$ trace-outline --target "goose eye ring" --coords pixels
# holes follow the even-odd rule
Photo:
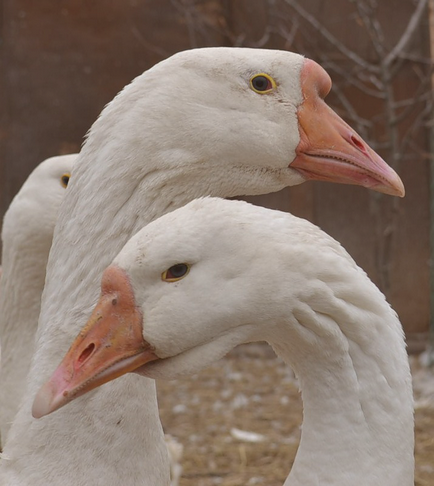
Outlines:
[[[163,281],[170,282],[174,282],[179,280],[183,278],[188,274],[190,269],[190,265],[184,263],[180,263],[172,266],[170,268],[163,272],[161,277]]]
[[[260,73],[253,76],[250,80],[250,85],[253,90],[258,93],[263,94],[268,93],[276,88],[276,83],[272,77],[265,73]]]
[[[70,173],[66,173],[62,175],[60,179],[62,185],[65,189],[68,185],[70,177]]]

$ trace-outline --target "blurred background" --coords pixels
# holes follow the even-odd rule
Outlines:
[[[83,0],[2,0],[0,5],[1,45],[0,74],[0,218],[32,169],[47,157],[79,151],[85,134],[103,108],[123,86],[152,65],[180,50],[205,46],[242,46],[281,49],[299,52],[319,62],[331,75],[334,85],[327,102],[400,174],[407,191],[404,200],[385,196],[357,187],[311,182],[270,195],[246,199],[257,204],[288,211],[312,221],[341,242],[385,294],[400,316],[412,352],[422,351],[428,343],[430,323],[430,233],[434,233],[434,221],[430,215],[430,199],[434,198],[430,172],[432,133],[432,57],[434,53],[434,14],[431,0],[96,0]],[[190,484],[247,484],[244,479],[202,483],[197,479]],[[434,484],[434,470],[426,481],[420,475],[417,485]],[[434,464],[434,444],[431,439],[431,460]],[[269,481],[250,484],[275,484]]]

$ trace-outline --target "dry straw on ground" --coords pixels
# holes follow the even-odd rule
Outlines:
[[[302,413],[302,406],[296,381],[291,370],[275,357],[268,345],[257,344],[243,346],[209,368],[189,378],[168,382],[158,381],[159,406],[165,431],[178,439],[184,445],[183,470],[180,486],[249,486],[254,485],[281,486],[289,471],[298,446]],[[434,486],[434,375],[423,369],[413,359],[416,405],[416,486]],[[239,439],[234,428],[259,434],[254,443]]]

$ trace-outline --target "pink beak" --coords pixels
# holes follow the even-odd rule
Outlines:
[[[60,408],[76,398],[101,385],[117,378],[128,372],[133,371],[150,361],[158,359],[149,343],[144,340],[142,334],[142,314],[135,304],[134,293],[126,273],[118,267],[112,265],[105,270],[102,280],[102,291],[100,299],[87,323],[73,343],[67,354],[48,382],[43,385],[37,394],[32,409],[33,417],[39,418]]]
[[[289,167],[296,169],[307,179],[335,182],[339,183],[360,185],[387,194],[403,197],[405,193],[403,183],[395,171],[374,151],[368,146],[365,141],[325,103],[324,99],[331,87],[331,81],[327,73],[314,61],[307,59],[302,69],[301,80],[304,99],[298,110],[300,141],[296,151],[297,156]]]

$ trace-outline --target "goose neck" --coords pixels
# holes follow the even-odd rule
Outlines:
[[[352,315],[351,306],[345,309],[340,299],[335,299],[336,313],[313,307],[302,306],[294,312],[296,323],[282,330],[279,342],[273,345],[276,351],[294,370],[299,379],[303,404],[303,422],[300,444],[294,464],[285,486],[320,485],[338,486],[361,483],[365,486],[410,486],[414,485],[413,432],[413,402],[410,372],[400,322],[384,300],[380,297],[379,314],[359,310]],[[365,313],[365,319],[360,320]]]

